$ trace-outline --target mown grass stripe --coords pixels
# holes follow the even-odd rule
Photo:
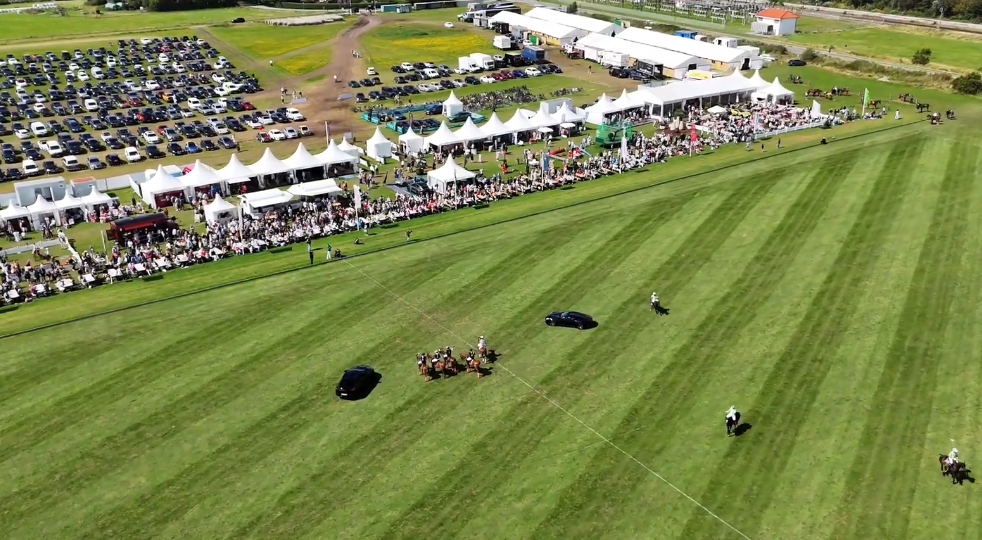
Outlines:
[[[624,416],[612,435],[621,446],[632,446],[632,441],[648,438],[648,434],[639,428],[646,426],[660,428],[675,425],[679,416],[689,410],[701,386],[696,379],[705,375],[718,357],[717,350],[729,347],[739,338],[741,330],[751,321],[742,309],[751,297],[755,303],[766,301],[804,244],[799,239],[807,237],[814,228],[852,166],[852,160],[839,159],[823,163],[833,168],[829,175],[821,174],[818,169],[806,180],[807,185],[743,271],[676,352],[671,362],[660,372],[652,385],[634,399],[635,403]],[[637,485],[650,479],[618,461],[611,462],[604,453],[607,449],[598,449],[591,465],[585,468],[582,476],[568,486],[561,503],[537,530],[537,538],[560,535],[569,522],[564,516],[586,512],[595,512],[597,504],[614,504],[623,498],[632,496]],[[658,274],[667,277],[670,282],[666,291],[680,290],[682,285],[671,278],[676,272],[663,271]],[[658,454],[663,444],[645,445],[645,454]],[[600,494],[595,486],[610,486],[609,491],[600,487]],[[592,486],[588,491],[582,486]]]
[[[959,315],[951,312],[969,225],[976,155],[956,140],[953,145],[927,237],[923,245],[904,305],[900,321],[867,416],[866,424],[843,497],[843,515],[847,517],[839,533],[860,537],[882,536],[902,539],[907,536],[911,506],[917,486],[916,479],[926,458],[920,453],[932,411],[939,368],[938,364],[949,321]],[[891,509],[887,516],[882,514],[886,507]]]
[[[755,425],[752,437],[734,439],[729,450],[711,475],[712,480],[705,490],[703,503],[712,508],[724,507],[728,501],[752,499],[753,506],[760,513],[770,507],[772,492],[765,484],[783,475],[802,424],[801,417],[809,412],[830,367],[824,351],[837,349],[843,333],[842,325],[848,323],[860,297],[858,290],[864,286],[874,262],[883,237],[888,234],[900,208],[910,177],[896,178],[892,168],[881,171],[869,196],[842,246],[829,274],[787,346],[761,386],[761,391],[752,408],[743,411],[744,419]],[[693,512],[681,537],[687,539],[722,538],[726,536],[700,512]],[[887,161],[899,169],[908,168],[920,158],[925,139],[892,148]],[[751,519],[753,514],[745,511],[737,525],[751,536],[756,533],[758,523]],[[736,474],[747,481],[735,483],[730,479]],[[761,453],[760,444],[769,450]]]
[[[82,533],[79,538],[103,539],[111,527],[114,534],[122,534],[129,538],[151,538],[185,513],[195,502],[195,496],[201,483],[216,485],[230,481],[247,472],[268,456],[291,442],[291,435],[302,431],[307,424],[323,419],[319,411],[337,401],[333,391],[334,379],[330,379],[295,397],[227,443],[181,472],[178,476],[126,504],[116,507],[96,521],[96,526]],[[380,438],[375,430],[354,440],[339,453],[339,460],[384,459],[388,440],[396,447],[410,444],[425,434],[425,430],[405,430],[406,426],[413,426],[420,405],[433,398],[424,392],[418,392],[386,415],[377,425],[388,434]],[[521,257],[533,250],[541,250],[542,239],[554,237],[560,227],[555,226],[533,235],[530,242],[505,253],[503,261],[474,276],[470,282],[483,282],[485,286],[498,287],[504,273],[504,267],[511,257]],[[400,325],[369,349],[360,353],[352,363],[370,362],[391,352],[392,344],[410,332],[408,322]],[[420,284],[433,284],[434,274],[420,272],[415,275]],[[356,450],[364,447],[369,441],[380,450],[370,456]],[[373,292],[368,294],[391,310],[391,299]],[[443,290],[441,296],[445,299],[453,298],[456,290]],[[331,490],[325,486],[304,484],[314,491]],[[256,440],[269,440],[261,452],[256,447]],[[409,290],[415,289],[416,284],[410,284]]]

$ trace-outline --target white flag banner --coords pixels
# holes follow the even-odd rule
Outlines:
[[[354,189],[354,198],[356,209],[356,211],[361,209],[361,190],[359,186],[355,184]]]

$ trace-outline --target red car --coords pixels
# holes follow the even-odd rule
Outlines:
[[[504,70],[498,73],[504,79],[509,80],[514,78],[514,76],[510,71]]]
[[[243,110],[255,110],[255,106],[249,102],[247,101],[243,101],[239,104],[241,104]]]

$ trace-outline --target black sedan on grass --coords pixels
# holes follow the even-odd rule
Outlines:
[[[575,311],[557,311],[549,314],[545,317],[545,323],[549,326],[558,326],[582,329],[590,328],[596,325],[594,319],[589,315]]]
[[[380,378],[379,374],[371,367],[366,365],[357,365],[345,371],[338,383],[336,389],[336,394],[339,398],[346,399],[355,399],[366,396],[378,382]]]

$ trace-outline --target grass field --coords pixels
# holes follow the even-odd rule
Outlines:
[[[975,180],[980,155],[969,125],[930,126],[921,123],[675,181],[625,195],[183,298],[2,340],[0,411],[0,534],[9,539],[116,538],[466,538],[871,539],[961,539],[978,535],[982,505],[971,484],[955,488],[938,475],[936,457],[954,437],[970,466],[977,459],[982,368],[974,360],[982,317],[979,273],[982,195]],[[66,295],[1,315],[6,330],[199,287],[214,279],[232,279],[303,264],[304,252],[247,257],[165,276],[163,280]],[[633,174],[436,218],[413,227],[421,239],[603,193],[644,180]],[[501,356],[490,377],[463,376],[425,384],[414,372],[413,353],[450,344],[461,351],[483,333]],[[367,400],[342,404],[331,393],[342,368],[368,362],[384,373],[382,383]],[[597,316],[600,327],[584,332],[544,327],[542,314],[561,308],[578,308]],[[721,414],[735,402],[752,428],[735,440],[722,434]],[[672,315],[657,318],[644,308],[649,291],[657,289]],[[396,240],[401,231],[377,231]]]
[[[392,65],[399,64],[410,59],[424,59],[438,64],[445,63],[457,68],[457,58],[476,52],[490,52],[494,51],[489,37],[460,28],[447,29],[442,27],[413,25],[397,25],[383,25],[373,30],[362,38],[365,60],[381,70],[386,70]]]
[[[87,7],[83,9],[69,9],[64,17],[48,12],[36,14],[0,14],[0,28],[4,29],[0,37],[0,42],[45,39],[63,39],[67,37],[101,34],[111,34],[138,33],[142,35],[155,35],[166,29],[185,29],[197,25],[208,25],[225,24],[238,17],[244,17],[246,21],[291,16],[297,12],[285,11],[272,11],[249,8],[233,8],[171,12],[105,12],[98,16],[94,14],[94,8]]]
[[[966,39],[960,39],[950,34],[915,32],[903,32],[880,28],[858,28],[841,31],[796,34],[789,37],[790,41],[819,48],[832,46],[841,51],[859,55],[883,58],[895,62],[900,61],[909,63],[914,53],[919,49],[926,48],[932,50],[931,63],[972,70],[976,70],[982,67],[982,42]]]
[[[297,50],[323,43],[332,39],[348,26],[349,21],[319,25],[286,28],[264,24],[242,25],[212,28],[211,32],[247,55],[251,58],[261,60],[278,57]]]

